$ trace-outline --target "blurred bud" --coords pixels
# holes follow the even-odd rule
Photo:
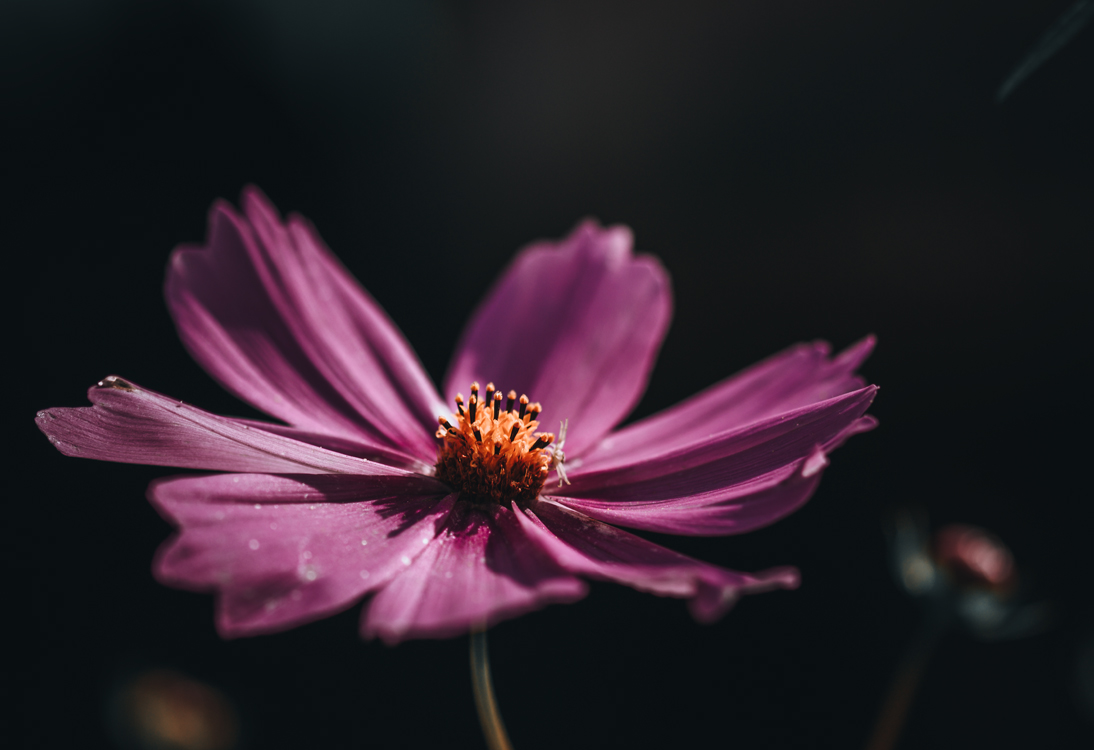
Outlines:
[[[239,731],[236,713],[227,696],[210,686],[170,670],[153,670],[142,673],[125,683],[115,695],[113,715],[116,732],[125,745],[143,750],[231,750],[236,747]]]
[[[925,605],[929,619],[940,627],[956,622],[978,637],[987,640],[1000,640],[1026,636],[1043,629],[1048,620],[1048,606],[1044,603],[1029,603],[1024,595],[1018,568],[1010,551],[998,537],[979,527],[960,524],[947,525],[939,531],[931,542],[926,514],[920,510],[902,509],[895,515],[889,537],[890,555],[894,576],[901,587]]]
[[[935,536],[934,547],[934,556],[940,567],[947,571],[956,583],[968,585],[984,585],[997,589],[1005,589],[1016,581],[1016,570],[1011,552],[997,537],[980,528],[961,524],[951,524],[938,531]]]

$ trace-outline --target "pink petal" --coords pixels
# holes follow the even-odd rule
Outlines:
[[[742,594],[797,587],[800,579],[795,568],[784,567],[753,574],[741,573],[698,561],[545,500],[541,500],[530,510],[517,515],[528,534],[564,568],[574,573],[628,585],[638,590],[659,595],[690,599],[689,607],[697,620],[710,623],[725,614]]]
[[[210,476],[169,478],[152,483],[148,497],[162,514],[181,528],[177,536],[160,548],[153,569],[160,582],[181,588],[218,591],[218,630],[224,638],[284,630],[340,611],[401,573],[427,547],[452,506],[455,497],[443,498],[444,488],[426,477],[278,476],[255,474],[227,474]]]
[[[363,610],[362,633],[365,638],[379,637],[389,643],[420,637],[438,638],[456,635],[537,609],[549,603],[572,602],[584,596],[588,588],[581,581],[563,571],[542,548],[532,544],[512,509],[458,502],[444,528],[409,568],[376,594]]]
[[[862,388],[864,382],[854,372],[871,352],[875,342],[874,337],[868,337],[833,358],[829,358],[830,347],[824,341],[794,346],[658,414],[630,425],[606,437],[583,460],[584,471],[591,471],[629,464],[690,444],[715,434]]]
[[[632,256],[632,234],[625,227],[602,228],[590,221],[579,225],[569,237],[558,243],[538,243],[524,250],[497,282],[466,328],[446,381],[445,392],[449,398],[467,390],[470,381],[494,382],[499,389],[514,390],[542,403],[545,430],[568,418],[567,455],[579,456],[624,417],[641,397],[671,315],[671,292],[667,274],[654,258]]]
[[[37,414],[36,424],[64,455],[120,462],[227,471],[316,474],[321,473],[404,476],[410,473],[384,464],[338,453],[252,427],[250,423],[217,416],[111,376],[89,389],[88,396],[94,407],[48,409]]]
[[[682,490],[672,493],[674,497],[658,499],[637,499],[625,501],[556,496],[550,497],[553,501],[598,520],[631,528],[682,535],[707,536],[739,534],[769,525],[801,507],[815,491],[828,461],[824,450],[818,447],[805,458],[755,479],[711,491],[700,491],[689,494]],[[838,438],[837,442],[854,432],[869,428],[873,421],[865,416]]]
[[[552,495],[591,497],[622,500],[679,497],[701,491],[711,491],[762,478],[770,472],[784,469],[811,454],[817,445],[827,449],[835,447],[850,427],[857,423],[874,398],[877,387],[868,387],[734,429],[730,429],[653,456],[640,456],[632,463],[599,470],[580,464],[568,470],[572,484],[550,491]]]
[[[167,301],[184,343],[201,365],[238,397],[304,431],[333,435],[399,450],[418,459],[432,461],[436,450],[432,435],[437,415],[445,409],[410,347],[388,317],[328,251],[311,226],[298,216],[283,222],[271,204],[253,187],[243,191],[245,218],[221,201],[210,212],[208,241],[204,247],[179,247],[171,258],[166,285]]]

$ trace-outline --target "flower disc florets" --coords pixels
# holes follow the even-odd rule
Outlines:
[[[536,434],[539,423],[536,418],[542,409],[539,403],[531,403],[524,394],[518,400],[515,391],[510,391],[506,397],[491,384],[487,385],[484,398],[480,400],[478,383],[472,383],[470,397],[465,406],[462,394],[456,396],[457,413],[449,419],[442,417],[436,436],[442,440],[436,465],[436,477],[460,492],[467,500],[508,505],[511,501],[526,502],[534,500],[543,486],[555,460],[555,451],[548,449],[556,440],[553,433]]]

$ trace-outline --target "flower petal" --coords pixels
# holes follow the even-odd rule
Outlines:
[[[602,228],[590,221],[579,225],[569,237],[558,243],[539,243],[526,248],[506,271],[468,323],[447,378],[444,392],[450,398],[474,381],[491,381],[504,390],[514,389],[543,404],[546,425],[569,419],[566,453],[578,457],[628,414],[641,396],[671,316],[671,292],[667,274],[654,258],[631,255],[632,235],[625,227]]]
[[[340,611],[401,573],[434,537],[455,499],[436,494],[437,483],[424,477],[369,477],[340,475],[280,476],[257,474],[226,474],[210,476],[169,478],[152,483],[148,499],[181,531],[158,551],[153,571],[164,584],[195,590],[218,592],[217,628],[224,638],[284,630]]]
[[[781,588],[796,588],[800,582],[797,570],[790,567],[777,568],[754,574],[741,573],[698,561],[558,505],[543,498],[533,508],[517,515],[530,537],[547,550],[560,565],[571,572],[597,579],[617,582],[648,593],[690,599],[689,608],[697,620],[710,623],[725,614],[742,594],[755,593]]]
[[[342,454],[252,427],[253,423],[217,416],[140,387],[115,376],[110,376],[88,390],[88,396],[94,407],[48,409],[37,414],[36,424],[64,455],[110,461],[224,471],[297,473],[347,473],[369,475],[406,476],[409,472],[383,464]]]
[[[583,463],[567,470],[572,483],[550,494],[623,498],[639,484],[643,489],[633,499],[656,497],[683,479],[693,488],[701,485],[726,486],[757,478],[806,457],[817,445],[824,446],[835,440],[861,417],[878,391],[874,385],[733,429],[729,429],[651,456],[644,455],[632,463],[604,469],[591,468]]]
[[[633,463],[687,445],[725,430],[745,425],[861,388],[865,384],[854,372],[872,351],[876,340],[868,336],[834,358],[829,358],[830,346],[822,341],[794,346],[660,413],[630,425],[606,437],[582,461],[583,471],[593,471]]]
[[[167,302],[184,343],[200,364],[234,394],[265,412],[309,432],[331,434],[401,450],[413,457],[431,461],[435,450],[432,433],[437,415],[445,408],[416,357],[393,323],[329,252],[308,222],[296,216],[283,223],[273,206],[253,187],[243,191],[244,218],[222,201],[211,209],[208,240],[205,247],[179,247],[172,256],[166,283]]]
[[[598,520],[631,528],[681,535],[712,536],[739,534],[769,525],[798,509],[812,496],[828,463],[825,451],[818,446],[808,457],[756,479],[712,491],[678,495],[667,499],[649,499],[622,501],[555,496],[549,497],[553,501]],[[871,420],[867,417],[859,421],[865,423]]]
[[[407,570],[378,592],[363,610],[362,633],[367,639],[378,636],[388,643],[420,637],[438,638],[456,635],[477,627],[484,627],[552,603],[571,602],[585,596],[587,586],[560,568],[544,550],[531,543],[512,509],[458,502],[441,532]]]

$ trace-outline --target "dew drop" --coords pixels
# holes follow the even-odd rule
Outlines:
[[[302,557],[306,560],[310,560],[313,556],[311,552],[309,551],[305,551],[302,553]]]
[[[240,481],[239,478],[240,477],[233,477],[233,483],[237,483]]]
[[[251,550],[258,550],[260,545],[258,539],[251,539],[248,545]]]
[[[261,509],[261,504],[255,504],[254,507],[256,509]]]
[[[275,530],[279,527],[278,526],[276,522],[271,522],[270,524],[270,528],[271,530]]]
[[[312,505],[308,507],[311,510],[315,510],[317,506],[313,505]]]
[[[368,543],[367,540],[363,539],[361,541],[361,545],[363,546],[367,546]]]
[[[411,560],[408,556],[404,555],[402,556],[401,557],[401,562],[405,565],[409,565],[411,564]]]
[[[368,570],[362,570],[358,573],[362,579],[368,579],[370,574]]]
[[[309,581],[315,581],[318,575],[314,569],[310,568],[305,571],[305,578]]]

